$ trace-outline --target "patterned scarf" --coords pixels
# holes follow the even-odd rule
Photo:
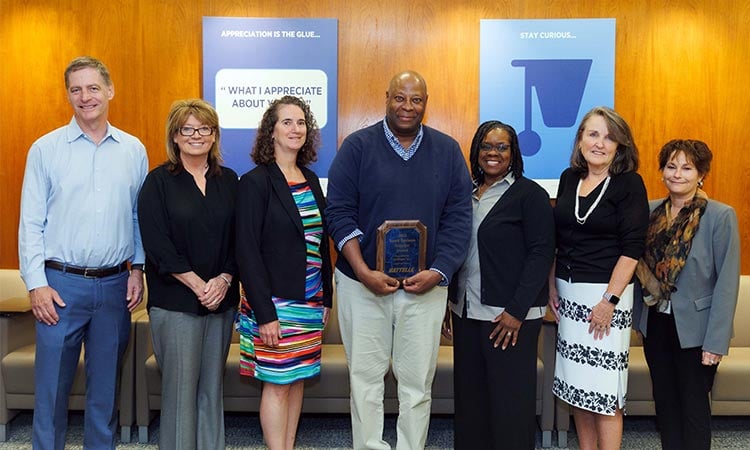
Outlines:
[[[692,201],[681,209],[670,226],[667,215],[671,208],[671,199],[667,199],[652,212],[646,238],[646,249],[643,256],[638,263],[636,273],[643,287],[644,304],[650,306],[660,303],[660,309],[670,301],[671,293],[676,291],[675,284],[680,272],[684,266],[692,244],[692,240],[698,230],[700,220],[706,209],[707,203],[707,195],[702,190],[698,189]]]

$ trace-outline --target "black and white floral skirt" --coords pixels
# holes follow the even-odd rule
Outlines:
[[[556,361],[553,391],[556,396],[575,407],[606,415],[614,415],[617,409],[624,409],[626,398],[628,367],[628,359],[632,320],[633,284],[628,285],[622,295],[614,313],[609,335],[600,340],[595,340],[588,330],[590,324],[587,318],[596,304],[601,300],[608,285],[597,283],[571,283],[557,278],[556,283],[560,302],[559,307],[560,320],[556,348]]]

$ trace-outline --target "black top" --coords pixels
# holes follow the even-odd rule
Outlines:
[[[245,292],[258,324],[264,324],[277,320],[278,316],[271,296],[302,301],[306,297],[307,247],[302,220],[288,183],[277,164],[273,162],[267,165],[260,165],[242,176],[238,189],[237,212],[237,258],[239,273]],[[324,224],[324,233],[320,245],[323,298],[323,305],[332,307],[332,273],[329,246],[329,238]],[[299,167],[310,186],[324,222],[325,200],[316,173],[305,167]]]
[[[541,186],[525,177],[519,177],[508,189],[495,204],[479,225],[477,235],[481,282],[481,302],[488,305],[503,307],[512,316],[523,322],[531,306],[546,306],[548,299],[548,279],[554,256],[555,246],[554,238],[555,226],[548,194]],[[458,277],[454,277],[449,288],[449,299],[455,303]]]
[[[649,210],[645,186],[639,174],[631,172],[613,176],[607,189],[600,202],[583,225],[579,224],[575,216],[575,199],[579,178],[571,169],[566,169],[561,175],[558,188],[557,201],[554,211],[556,230],[557,251],[556,260],[556,277],[574,282],[608,283],[619,256],[625,256],[635,259],[639,259],[645,249],[645,240],[649,218]],[[578,217],[583,217],[595,201],[604,185],[604,180],[587,197],[580,197]]]
[[[194,272],[205,281],[224,273],[235,275],[237,271],[234,250],[234,209],[238,179],[235,172],[224,166],[219,176],[207,176],[204,197],[190,173],[183,170],[178,173],[170,173],[165,164],[151,171],[146,178],[139,194],[138,215],[143,244],[146,255],[145,273],[148,286],[148,308],[154,306],[168,310],[204,315],[212,313],[201,305],[196,296],[189,288],[172,276],[173,273]],[[239,298],[238,282],[235,278],[223,301],[214,312],[218,313],[237,307]]]

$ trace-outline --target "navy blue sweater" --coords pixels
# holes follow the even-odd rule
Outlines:
[[[386,220],[419,220],[427,227],[427,243],[426,266],[441,271],[449,280],[464,261],[471,233],[472,208],[471,201],[472,184],[460,147],[454,139],[434,129],[423,126],[424,136],[419,148],[413,157],[406,162],[396,154],[385,138],[382,121],[353,133],[345,139],[329,170],[328,197],[326,216],[329,233],[336,244],[358,228],[364,233],[360,242],[363,258],[371,269],[376,268],[376,254],[377,228]],[[341,257],[337,261],[337,268],[353,279],[357,279],[345,258]]]

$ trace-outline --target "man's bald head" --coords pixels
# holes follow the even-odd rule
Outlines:
[[[423,77],[416,72],[408,70],[397,74],[391,79],[386,96],[386,123],[395,136],[407,142],[418,134],[425,112],[428,97],[426,83]]]
[[[388,90],[385,95],[387,95],[397,89],[402,84],[406,82],[410,82],[421,86],[423,91],[422,92],[425,98],[427,97],[427,87],[425,79],[417,72],[412,70],[407,70],[394,75],[390,81]]]

